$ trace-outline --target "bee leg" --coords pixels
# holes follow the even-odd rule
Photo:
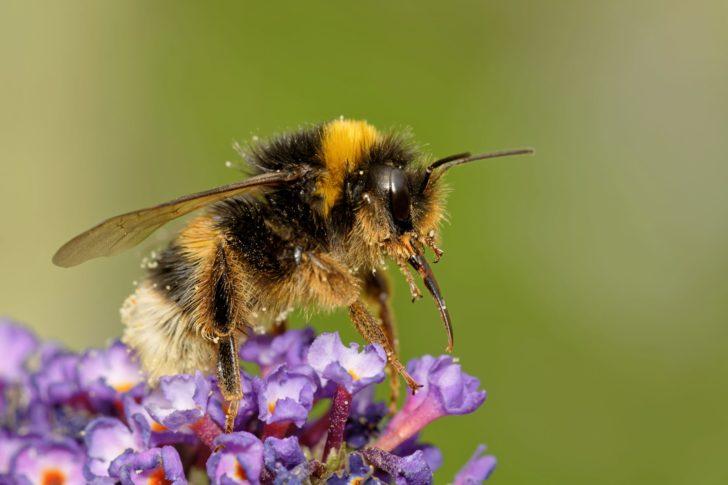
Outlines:
[[[233,431],[234,423],[238,411],[239,403],[243,396],[240,377],[240,370],[237,352],[237,338],[232,334],[220,338],[219,343],[217,364],[218,382],[223,398],[229,403],[226,411],[225,432],[230,433]]]
[[[411,295],[411,299],[413,303],[417,300],[423,297],[421,292],[408,268],[404,260],[397,260],[398,266],[408,285]]]
[[[365,305],[361,300],[357,300],[349,306],[349,313],[350,317],[358,331],[367,341],[381,345],[384,349],[388,359],[388,363],[398,374],[402,376],[413,393],[421,387],[407,371],[403,364],[400,362],[393,345],[387,336],[382,324],[375,319],[367,310]]]
[[[283,334],[287,331],[288,323],[287,318],[280,319],[276,319],[273,323],[271,330],[271,334],[275,336]]]
[[[384,273],[371,271],[367,273],[364,279],[364,289],[367,296],[371,300],[376,304],[379,310],[378,316],[386,336],[390,343],[395,356],[399,357],[399,343],[390,304],[391,290],[387,279]],[[391,364],[388,364],[386,371],[390,385],[390,392],[389,407],[390,411],[395,412],[399,396],[399,375]]]

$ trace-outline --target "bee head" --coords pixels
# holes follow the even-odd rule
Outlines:
[[[380,211],[386,219],[380,222],[389,228],[388,239],[400,239],[415,236],[423,235],[435,229],[436,223],[440,220],[439,208],[433,204],[433,198],[438,198],[437,182],[423,192],[419,190],[423,175],[422,170],[386,165],[380,165],[372,169],[370,185],[375,196],[381,206]],[[435,209],[439,214],[430,214]]]
[[[372,238],[370,242],[379,245],[387,255],[397,259],[407,259],[412,255],[414,240],[434,239],[442,214],[442,191],[438,180],[433,180],[425,190],[420,190],[424,175],[424,168],[409,165],[377,164],[370,166],[361,199],[360,210],[363,214],[364,230]]]
[[[381,163],[370,165],[358,210],[357,219],[359,226],[357,233],[369,239],[369,246],[378,248],[385,255],[395,260],[401,268],[408,264],[420,274],[426,287],[435,300],[448,333],[448,350],[452,349],[452,332],[449,314],[436,279],[424,255],[424,250],[427,245],[434,250],[437,258],[442,254],[435,244],[437,228],[442,217],[442,189],[438,176],[426,181],[426,168],[415,163]]]
[[[434,250],[437,262],[442,253],[436,245],[437,230],[443,215],[443,189],[441,181],[442,174],[451,167],[478,160],[504,156],[532,153],[532,149],[520,149],[472,156],[468,153],[462,153],[441,159],[425,167],[412,161],[416,157],[408,152],[400,152],[398,157],[388,159],[380,157],[377,163],[370,163],[366,189],[362,196],[364,202],[359,209],[360,233],[369,235],[371,244],[376,243],[386,255],[396,260],[401,268],[406,261],[422,278],[424,284],[435,301],[448,334],[448,351],[452,350],[453,340],[449,313],[436,279],[424,255],[425,247]],[[403,157],[407,153],[409,158]]]

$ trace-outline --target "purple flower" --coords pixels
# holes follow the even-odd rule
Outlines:
[[[265,440],[264,447],[264,463],[267,468],[272,471],[278,466],[284,466],[287,470],[307,461],[299,445],[298,438],[294,437],[290,437],[281,439],[273,437],[270,437]]]
[[[262,377],[252,377],[241,370],[242,398],[233,428],[239,431],[224,435],[226,403],[213,376],[175,374],[161,378],[156,388],[148,387],[135,358],[122,343],[114,342],[104,349],[86,351],[80,356],[56,344],[39,343],[32,333],[0,319],[0,351],[6,359],[0,362],[0,482],[14,485],[75,483],[108,484],[187,484],[186,470],[197,474],[205,465],[212,484],[264,483],[293,485],[325,481],[331,485],[354,483],[365,485],[427,485],[432,483],[432,471],[442,464],[442,455],[436,447],[418,442],[418,433],[428,422],[448,414],[468,414],[486,399],[477,379],[464,373],[450,357],[426,357],[410,362],[409,371],[424,387],[414,396],[407,396],[403,409],[390,421],[385,432],[377,437],[387,409],[383,403],[374,400],[374,383],[383,381],[386,356],[379,346],[344,346],[337,334],[324,334],[314,340],[312,330],[291,331],[276,337],[252,337],[239,354],[261,365]],[[483,455],[484,447],[480,447],[455,479],[455,485],[481,482],[491,473],[496,459]],[[313,421],[309,415],[315,401],[332,398],[330,410]],[[27,364],[39,361],[36,372]]]
[[[432,483],[432,472],[425,459],[422,451],[417,451],[410,455],[405,457],[399,457],[376,448],[367,448],[361,452],[367,460],[372,464],[389,475],[397,485],[428,485]]]
[[[463,372],[460,365],[455,362],[452,357],[444,355],[437,358],[427,355],[419,359],[414,359],[408,363],[408,370],[417,381],[422,384],[423,388],[413,395],[409,395],[408,401],[404,406],[410,409],[418,407],[431,401],[436,401],[438,406],[445,414],[467,414],[472,412],[484,402],[487,393],[483,390],[479,390],[480,384],[478,379]]]
[[[135,399],[129,395],[123,396],[123,405],[124,411],[127,421],[135,420],[135,422],[143,421],[150,431],[150,446],[158,447],[163,445],[184,444],[193,444],[198,440],[193,431],[187,426],[183,426],[175,430],[172,430],[162,425],[153,418],[142,404],[137,403]]]
[[[309,468],[306,458],[301,449],[297,437],[290,437],[282,439],[270,437],[265,440],[264,447],[264,465],[273,478],[274,483],[291,484],[301,484],[305,482],[309,475]]]
[[[263,443],[253,434],[246,432],[235,432],[235,433],[219,435],[215,442],[218,448],[210,457],[207,462],[207,473],[213,485],[225,485],[237,483],[258,483],[261,474],[263,461]]]
[[[308,348],[314,337],[314,331],[310,327],[300,330],[290,330],[278,336],[262,335],[253,336],[247,339],[240,348],[239,355],[242,360],[256,363],[261,369],[263,375],[267,375],[268,373],[281,365],[286,364],[290,367],[297,366],[306,362],[305,358]]]
[[[186,485],[187,483],[182,463],[178,452],[172,446],[166,446],[162,448],[154,448],[137,453],[129,452],[113,461],[110,467],[110,476],[119,478],[122,485],[138,485],[159,484]]]
[[[373,475],[374,471],[373,467],[365,463],[362,457],[359,453],[352,453],[349,457],[349,467],[337,474],[332,475],[327,481],[327,485],[348,485],[352,484],[367,485],[377,485],[385,483]]]
[[[0,388],[2,383],[19,383],[26,375],[27,370],[26,367],[27,361],[36,351],[38,347],[38,341],[36,336],[29,330],[13,323],[8,319],[4,318],[0,318],[0,349],[2,349],[2,359],[0,359]]]
[[[4,474],[10,472],[11,461],[19,449],[40,439],[36,436],[17,436],[5,431],[0,431],[0,474]]]
[[[494,456],[490,455],[486,455],[482,456],[486,448],[484,445],[480,445],[470,459],[460,471],[456,474],[454,481],[454,485],[468,485],[481,483],[491,475],[496,465],[496,460]]]
[[[49,404],[54,404],[67,402],[80,394],[77,371],[79,359],[78,355],[65,351],[55,350],[45,358],[39,371],[35,374],[31,378],[35,395],[43,402]]]
[[[423,453],[423,457],[427,463],[429,467],[433,472],[442,466],[443,460],[441,451],[435,446],[430,444],[417,442],[419,436],[415,435],[395,448],[391,453],[401,456],[408,456],[419,450]]]
[[[480,384],[478,379],[463,372],[460,366],[449,355],[435,358],[429,355],[409,362],[407,371],[423,386],[415,395],[408,395],[404,406],[391,420],[386,431],[374,445],[385,450],[391,450],[404,441],[417,433],[425,426],[436,419],[446,415],[457,415],[471,413],[483,403],[486,397],[486,391],[479,390]]]
[[[29,405],[29,412],[26,419],[28,431],[33,433],[44,434],[52,433],[76,439],[82,435],[83,431],[92,419],[94,419],[94,415],[86,408],[65,405],[47,406],[40,402],[34,402]]]
[[[159,423],[165,427],[174,430],[197,421],[205,415],[208,401],[211,391],[209,380],[198,372],[194,376],[184,374],[173,376],[166,376],[161,378],[157,387],[144,399],[143,404],[151,416]]]
[[[381,382],[384,378],[384,370],[387,360],[384,350],[379,345],[367,345],[363,351],[359,353],[359,345],[352,342],[349,347],[343,345],[338,333],[324,333],[317,337],[311,345],[308,352],[308,362],[316,371],[324,384],[328,380],[334,381],[338,385],[344,387],[351,395],[372,383]]]
[[[287,367],[282,366],[263,379],[255,378],[253,385],[258,399],[259,419],[268,424],[284,421],[291,421],[299,427],[303,426],[313,403],[313,398],[316,387],[314,381],[310,376],[297,372],[290,371]]]
[[[258,410],[258,402],[253,387],[252,379],[246,372],[241,372],[241,386],[243,393],[243,398],[240,402],[234,425],[235,430],[242,429],[253,417],[257,416]],[[225,426],[226,415],[224,406],[225,402],[215,379],[215,384],[213,392],[208,404],[208,413],[214,422],[223,429]]]
[[[139,386],[143,385],[144,379],[136,357],[131,353],[130,349],[120,342],[116,340],[105,350],[93,349],[86,352],[80,359],[78,369],[79,384],[92,398],[110,400],[119,399],[121,395]]]
[[[382,402],[377,402],[373,401],[374,393],[374,386],[369,386],[353,396],[350,416],[346,423],[344,434],[348,446],[355,449],[359,449],[363,447],[379,434],[381,421],[388,415],[388,407]]]
[[[140,419],[131,419],[131,429],[118,419],[106,417],[100,417],[89,423],[84,434],[84,441],[87,449],[88,459],[83,473],[89,481],[101,477],[110,477],[109,468],[113,461],[127,452],[136,452],[145,450],[149,441],[149,429],[144,421]]]
[[[73,440],[61,441],[45,440],[47,441],[37,441],[18,450],[12,461],[11,468],[11,474],[22,483],[22,481],[33,484],[66,484],[85,483],[83,472],[84,452]]]

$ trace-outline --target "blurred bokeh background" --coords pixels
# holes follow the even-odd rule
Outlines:
[[[99,344],[120,333],[118,306],[143,274],[139,260],[170,237],[174,228],[160,232],[135,251],[65,270],[51,266],[50,256],[63,241],[105,217],[238,179],[224,162],[236,159],[230,144],[343,115],[366,119],[380,127],[409,126],[434,155],[524,146],[537,147],[537,157],[498,160],[451,171],[450,224],[443,229],[445,258],[435,267],[455,322],[456,352],[466,369],[481,378],[490,398],[477,414],[435,422],[424,435],[442,447],[446,458],[436,482],[445,484],[481,441],[500,459],[495,483],[661,483],[726,483],[728,340],[728,4],[724,1],[619,1],[609,2],[502,0],[476,2],[229,2],[1,2],[0,7],[0,312],[30,324],[42,337],[58,339],[75,348]],[[426,299],[412,306],[397,275],[396,308],[405,358],[444,350],[445,338],[434,306]],[[318,329],[341,328],[346,340],[356,338],[343,313],[315,318]]]

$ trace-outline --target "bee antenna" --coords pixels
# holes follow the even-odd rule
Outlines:
[[[420,192],[424,192],[429,182],[432,173],[437,169],[447,170],[455,166],[479,160],[527,154],[534,154],[535,150],[531,148],[523,148],[521,149],[506,150],[487,153],[472,155],[468,152],[452,155],[438,160],[429,165],[426,169],[424,178],[421,185]]]

